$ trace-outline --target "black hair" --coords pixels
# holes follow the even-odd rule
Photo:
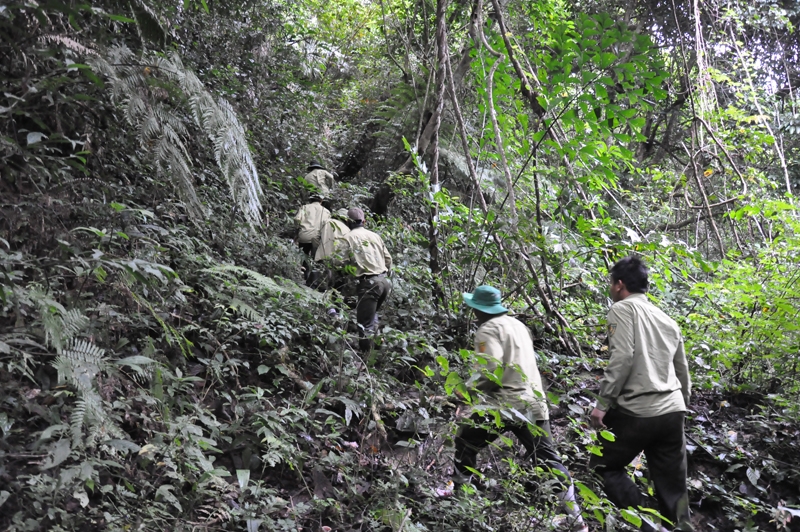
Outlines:
[[[496,314],[492,314],[472,308],[473,311],[476,317],[478,324],[481,325],[487,321],[500,316],[507,314],[508,311]]]
[[[350,218],[346,219],[346,224],[351,230],[359,227],[363,226],[364,222],[364,220],[354,220]]]
[[[627,290],[632,293],[646,293],[649,287],[648,274],[648,268],[640,258],[635,256],[630,256],[616,262],[610,270],[610,274],[612,281],[616,283],[617,281],[622,280]]]

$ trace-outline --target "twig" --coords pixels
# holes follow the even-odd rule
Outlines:
[[[409,509],[408,509],[402,521],[401,522],[397,532],[402,532],[406,522],[411,515],[413,510]]]

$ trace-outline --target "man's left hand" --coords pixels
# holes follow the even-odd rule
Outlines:
[[[606,414],[606,411],[602,411],[595,407],[592,412],[590,416],[590,423],[593,428],[598,429],[606,428],[606,425],[602,422]]]

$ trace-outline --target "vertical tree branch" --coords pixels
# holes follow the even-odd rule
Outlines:
[[[433,288],[434,296],[441,301],[443,296],[439,282],[438,275],[441,271],[438,246],[438,206],[434,195],[440,190],[439,179],[439,135],[443,108],[447,74],[447,66],[449,59],[445,17],[447,4],[447,0],[437,0],[436,23],[435,35],[437,47],[438,70],[434,116],[432,118],[434,125],[432,141],[433,148],[430,181],[429,258],[429,262],[434,284]]]
[[[501,164],[508,188],[510,213],[512,228],[516,228],[517,220],[516,203],[514,191],[514,185],[506,157],[503,142],[503,137],[498,123],[496,110],[494,105],[493,92],[493,87],[494,75],[501,61],[505,59],[505,55],[493,49],[486,39],[483,29],[483,22],[481,16],[481,10],[479,10],[479,18],[477,27],[482,45],[496,58],[490,69],[487,84],[487,106],[493,128],[495,139],[495,144],[500,156]]]

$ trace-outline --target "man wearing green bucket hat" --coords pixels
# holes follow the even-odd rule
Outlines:
[[[506,430],[515,434],[527,451],[526,457],[532,457],[543,466],[550,469],[561,485],[559,496],[567,515],[558,521],[560,525],[573,532],[588,532],[575,497],[575,490],[569,473],[558,454],[550,435],[549,414],[530,331],[522,322],[508,315],[508,309],[502,305],[500,290],[485,284],[476,288],[474,292],[463,294],[464,303],[473,309],[479,324],[475,337],[475,351],[487,364],[473,385],[483,396],[470,420],[461,425],[456,439],[455,461],[457,481],[466,482],[477,465],[477,454]],[[494,425],[494,421],[487,422],[486,409],[509,411],[516,410],[513,418],[503,420],[504,426],[497,431],[486,428]]]

